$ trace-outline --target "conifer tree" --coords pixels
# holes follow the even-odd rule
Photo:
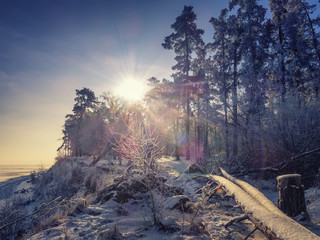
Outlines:
[[[230,46],[230,40],[228,37],[228,32],[227,15],[228,11],[227,9],[223,9],[220,14],[218,18],[211,18],[210,22],[214,29],[213,43],[211,44],[213,53],[215,54],[214,60],[215,59],[214,63],[215,75],[215,80],[220,93],[221,99],[223,105],[224,119],[225,141],[225,146],[226,158],[228,159],[230,155],[229,146],[229,133],[228,110],[228,96],[230,89],[229,75],[227,70],[230,64],[229,59],[228,53],[229,53],[228,49]]]
[[[201,35],[205,32],[201,29],[198,29],[195,22],[196,20],[196,15],[193,10],[193,6],[185,6],[180,16],[177,17],[175,22],[170,26],[174,31],[172,34],[166,37],[162,46],[166,49],[170,50],[174,50],[176,55],[175,59],[178,63],[171,68],[176,71],[173,75],[174,81],[177,87],[184,90],[181,91],[181,96],[184,96],[184,103],[186,110],[186,158],[190,160],[190,150],[189,146],[190,140],[190,97],[189,99],[190,91],[188,88],[188,84],[190,84],[189,75],[191,70],[192,62],[192,53],[195,53],[201,49],[204,45]]]
[[[69,154],[72,156],[83,156],[83,149],[81,148],[80,139],[81,128],[86,114],[88,111],[91,112],[96,109],[98,101],[93,91],[87,88],[84,88],[80,90],[76,90],[76,98],[74,99],[75,103],[73,109],[73,114],[66,115],[66,118],[63,131],[64,136],[63,138],[63,142],[62,146],[58,148],[58,151],[63,148],[68,149]]]

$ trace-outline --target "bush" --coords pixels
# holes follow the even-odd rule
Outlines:
[[[0,239],[7,239],[12,240],[17,238],[24,230],[24,222],[22,221],[16,221],[18,220],[25,216],[25,212],[21,207],[23,204],[20,199],[12,198],[8,198],[4,200],[0,206]]]
[[[121,135],[116,145],[116,151],[118,152],[119,156],[127,160],[132,160],[133,164],[137,169],[139,174],[141,174],[142,178],[141,182],[147,187],[148,191],[149,199],[146,203],[150,210],[152,218],[152,221],[155,226],[161,227],[161,209],[159,209],[160,204],[158,200],[161,193],[156,187],[164,184],[158,177],[160,170],[157,161],[161,156],[161,150],[159,147],[159,141],[160,137],[156,133],[157,131],[151,127],[146,127],[142,118],[131,121],[131,125],[128,126],[128,131],[127,135]]]

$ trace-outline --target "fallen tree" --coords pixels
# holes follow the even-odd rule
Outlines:
[[[320,237],[316,235],[280,211],[274,204],[255,188],[243,181],[234,178],[221,168],[222,175],[224,176],[210,175],[210,178],[215,181],[224,188],[227,192],[233,196],[236,202],[254,225],[264,233],[268,237],[272,239],[295,240],[311,240],[320,239]]]
[[[312,150],[295,155],[294,155],[290,158],[287,160],[285,160],[274,166],[270,166],[262,168],[254,168],[248,169],[244,171],[237,172],[233,172],[233,175],[236,176],[243,176],[250,173],[264,172],[279,173],[283,171],[291,165],[289,164],[293,164],[300,161],[304,161],[303,158],[308,156],[311,155],[316,154],[320,152],[320,148],[317,148]]]

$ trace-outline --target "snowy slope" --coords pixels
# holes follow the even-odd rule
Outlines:
[[[34,215],[25,220],[22,237],[29,239],[143,239],[244,239],[254,228],[253,224],[247,220],[224,228],[225,224],[235,217],[241,216],[242,212],[231,199],[223,198],[223,193],[211,195],[211,191],[216,185],[205,174],[197,173],[190,174],[185,171],[190,163],[184,160],[176,161],[170,158],[163,158],[159,160],[160,168],[152,193],[156,204],[157,215],[164,227],[157,227],[153,225],[149,194],[138,171],[131,168],[129,162],[114,160],[102,160],[94,167],[88,166],[92,160],[84,158],[78,158],[62,164],[56,164],[38,179],[33,185],[29,179],[17,182],[10,187],[14,196],[27,199],[23,208],[30,214],[44,204],[61,195],[60,199],[48,206],[49,214],[44,216],[45,211]],[[257,231],[251,236],[255,239],[267,239],[261,232]]]

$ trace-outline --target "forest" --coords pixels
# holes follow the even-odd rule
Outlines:
[[[89,88],[76,89],[73,108],[65,117],[60,146],[57,150],[56,162],[50,169],[0,183],[0,239],[90,239],[94,240],[117,239],[171,239],[175,240],[244,239],[300,239],[320,239],[320,158],[320,15],[316,8],[305,0],[269,0],[269,9],[259,4],[259,0],[229,0],[228,8],[222,9],[219,16],[208,20],[212,27],[212,39],[206,43],[203,38],[205,32],[197,24],[197,14],[192,6],[184,6],[181,13],[169,27],[171,34],[162,38],[163,51],[170,51],[175,55],[171,79],[160,79],[151,75],[146,81],[149,88],[142,100],[132,101],[108,91],[99,96]]]
[[[98,98],[93,91],[88,88],[76,90],[75,103],[71,114],[67,114],[63,130],[62,146],[58,149],[58,159],[81,156],[92,156],[99,159],[107,154],[122,158],[131,156],[124,148],[129,149],[136,147],[134,128],[139,128],[150,140],[144,148],[156,147],[161,155],[183,157],[202,166],[208,172],[222,164],[232,173],[240,176],[249,173],[259,173],[267,177],[282,173],[300,173],[307,184],[312,185],[318,179],[320,163],[319,106],[320,62],[319,33],[320,16],[315,15],[316,7],[303,0],[280,1],[270,0],[268,10],[256,1],[231,0],[227,9],[222,9],[218,17],[209,19],[212,26],[212,41],[206,44],[202,38],[204,31],[196,25],[197,15],[191,6],[184,6],[183,10],[171,26],[172,34],[164,37],[163,48],[174,52],[176,65],[172,66],[174,73],[171,80],[152,77],[148,81],[149,90],[145,96],[143,102],[131,102],[107,92]]]

